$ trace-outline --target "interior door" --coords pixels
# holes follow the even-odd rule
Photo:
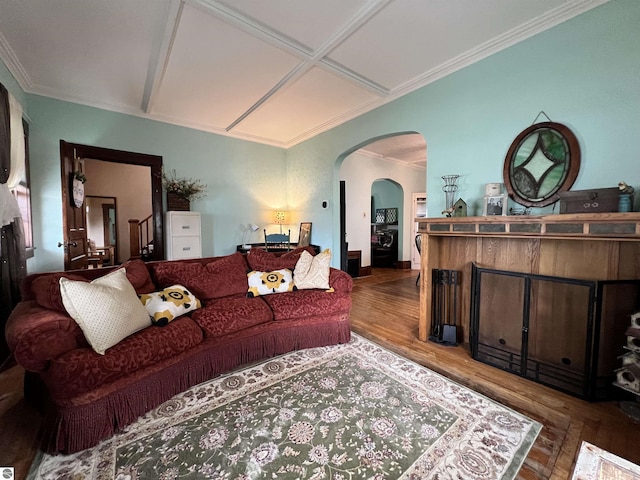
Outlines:
[[[63,214],[63,241],[58,243],[58,247],[64,248],[64,270],[70,270],[87,268],[87,252],[88,248],[86,224],[86,201],[83,197],[82,201],[74,200],[73,187],[74,172],[84,173],[82,161],[76,158],[74,147],[61,140],[60,144],[61,160],[61,175]]]
[[[346,271],[348,270],[348,244],[346,240],[346,181],[340,181],[340,251],[341,257],[340,266],[341,270]]]

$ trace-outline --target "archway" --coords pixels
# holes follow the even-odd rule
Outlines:
[[[419,192],[424,196],[426,188],[426,143],[423,136],[416,132],[399,132],[373,138],[357,145],[340,155],[336,162],[336,174],[339,181],[345,188],[344,194],[340,195],[337,187],[335,191],[336,200],[342,206],[334,212],[336,222],[341,225],[340,231],[335,233],[334,242],[341,246],[340,253],[345,259],[348,251],[362,251],[361,270],[365,275],[371,272],[371,241],[372,227],[375,222],[371,208],[371,186],[375,180],[388,179],[398,185],[402,191],[402,202],[398,207],[398,227],[402,225],[398,233],[398,264],[403,268],[411,268],[412,245],[411,240],[412,211],[411,204],[414,193]]]

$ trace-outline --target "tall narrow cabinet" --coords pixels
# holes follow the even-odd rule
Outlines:
[[[166,254],[168,260],[174,260],[196,258],[202,257],[201,248],[201,217],[199,212],[181,211],[167,211],[165,220]]]
[[[412,218],[413,220],[411,230],[411,269],[420,269],[420,254],[417,249],[415,242],[415,238],[419,231],[419,224],[417,219],[427,217],[427,200],[426,193],[412,193]]]

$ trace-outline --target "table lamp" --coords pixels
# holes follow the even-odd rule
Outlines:
[[[274,214],[274,223],[279,225],[280,227],[280,232],[281,236],[283,234],[282,225],[287,223],[288,212],[284,211],[275,211]]]

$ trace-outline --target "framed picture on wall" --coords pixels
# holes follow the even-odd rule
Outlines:
[[[483,216],[507,215],[508,197],[506,193],[501,195],[491,196],[485,196],[483,206]]]
[[[310,245],[312,222],[301,222],[300,226],[300,230],[298,240],[298,247],[306,246]]]

